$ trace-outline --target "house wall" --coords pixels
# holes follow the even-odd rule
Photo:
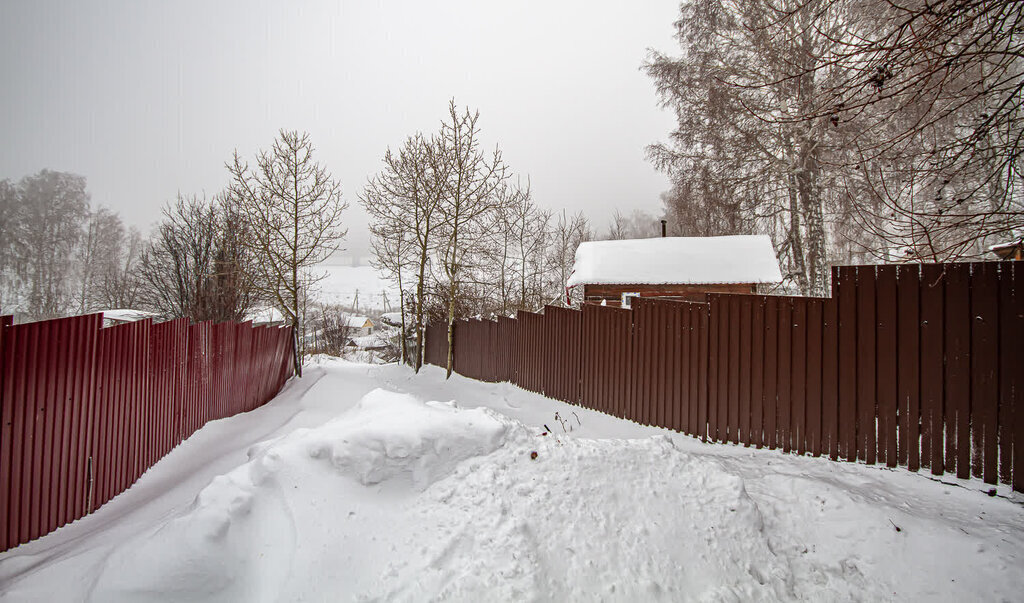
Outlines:
[[[748,283],[743,284],[673,284],[651,285],[636,284],[622,285],[604,285],[590,284],[584,285],[584,303],[601,305],[602,301],[606,301],[608,306],[620,307],[622,293],[638,293],[640,297],[653,297],[695,302],[706,302],[706,293],[744,293],[748,294],[756,292],[756,285]]]

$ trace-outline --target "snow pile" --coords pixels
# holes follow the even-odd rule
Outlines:
[[[391,493],[410,495],[452,471],[456,464],[469,457],[489,453],[501,444],[508,424],[488,409],[464,410],[450,404],[419,401],[408,395],[376,390],[363,397],[351,411],[314,429],[299,429],[275,441],[251,448],[249,462],[217,478],[201,491],[191,507],[153,532],[123,545],[107,561],[90,595],[97,600],[186,600],[239,601],[276,600],[313,579],[307,572],[321,563],[314,557],[333,548],[334,537],[360,506],[360,516],[370,513],[372,505],[357,504],[365,491],[353,490],[353,481],[364,487],[390,482]]]
[[[786,560],[771,551],[759,510],[744,489],[743,481],[715,464],[677,450],[669,438],[659,437],[641,440],[560,439],[552,435],[519,437],[492,455],[463,464],[451,478],[434,484],[415,511],[416,525],[437,526],[430,538],[414,538],[426,544],[420,557],[400,557],[390,566],[388,590],[372,593],[386,600],[417,600],[421,598],[464,601],[494,600],[499,601],[539,600],[562,601],[786,600],[793,597],[792,577]]]
[[[716,284],[739,283],[777,283],[783,280],[776,255],[769,237],[762,235],[735,235],[714,237],[672,237],[626,240],[590,241],[581,243],[576,252],[574,268],[566,286],[588,284]]]
[[[422,402],[411,396],[378,389],[364,396],[352,411],[314,430],[297,432],[272,448],[275,455],[300,448],[312,459],[327,459],[338,472],[352,477],[365,486],[402,476],[409,478],[416,487],[422,489],[440,477],[451,472],[457,463],[467,458],[489,453],[499,446],[506,431],[508,420],[486,409],[461,409],[453,403]]]

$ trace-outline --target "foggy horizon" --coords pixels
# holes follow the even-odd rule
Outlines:
[[[0,178],[15,180],[45,168],[84,175],[93,204],[116,210],[126,223],[148,230],[177,194],[213,196],[230,181],[224,165],[235,149],[247,160],[271,145],[280,128],[310,132],[319,159],[339,181],[350,207],[344,214],[349,254],[367,255],[366,217],[356,200],[367,180],[379,170],[383,153],[418,131],[436,131],[451,100],[478,111],[486,146],[499,145],[514,174],[531,180],[535,203],[550,210],[583,211],[596,231],[604,230],[614,210],[660,212],[660,195],[670,183],[644,159],[644,146],[666,138],[675,119],[658,108],[653,83],[640,69],[649,48],[672,48],[675,1],[641,8],[622,2],[482,6],[462,1],[429,6],[412,3],[361,4],[328,2],[282,6],[266,3],[143,5],[125,2],[76,3],[51,1],[4,6],[1,22],[5,91]]]

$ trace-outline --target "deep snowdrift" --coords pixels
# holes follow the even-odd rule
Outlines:
[[[186,601],[373,600],[676,600],[721,601],[941,599],[946,600],[1012,600],[1022,592],[1021,555],[1024,550],[1024,514],[1019,504],[979,493],[973,481],[961,489],[910,474],[729,446],[702,445],[691,439],[575,408],[504,385],[487,385],[456,378],[446,384],[435,369],[414,378],[405,369],[330,362],[314,369],[265,409],[210,425],[146,474],[137,485],[96,514],[43,539],[0,556],[0,597],[5,600]],[[237,439],[235,449],[216,449],[228,434]],[[160,476],[194,471],[192,479],[174,481]],[[244,422],[248,429],[229,431],[232,424]],[[195,446],[211,430],[219,435]]]

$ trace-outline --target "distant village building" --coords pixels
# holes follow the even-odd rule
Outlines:
[[[1003,260],[1024,260],[1024,236],[1015,240],[991,246],[988,250]]]
[[[149,319],[158,320],[160,316],[155,313],[143,310],[129,309],[109,309],[100,311],[103,315],[103,326],[106,327]]]
[[[285,317],[281,311],[271,306],[258,306],[250,309],[244,317],[243,321],[251,321],[254,326],[283,326],[285,323]]]
[[[761,235],[737,235],[714,237],[674,237],[582,242],[577,250],[574,269],[567,283],[567,289],[583,286],[584,303],[629,307],[632,297],[652,297],[688,301],[705,302],[707,293],[753,293],[759,284],[777,284],[783,280],[777,257],[769,237]]]
[[[349,337],[360,337],[369,335],[372,331],[375,325],[367,316],[348,316],[346,325],[349,331]]]

